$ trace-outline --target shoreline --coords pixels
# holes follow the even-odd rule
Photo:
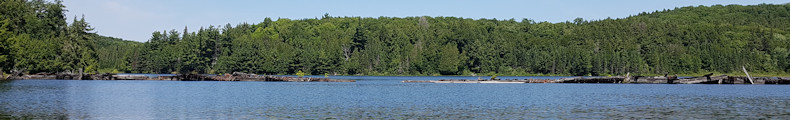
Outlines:
[[[128,74],[126,75],[122,75],[111,73],[89,74],[53,74],[39,73],[37,74],[26,74],[11,76],[7,80],[33,80],[31,79],[40,80],[151,80],[174,81],[248,81],[271,82],[356,82],[355,80],[337,79],[306,77],[272,76],[274,75],[261,75],[241,73],[227,74],[219,76],[220,75],[187,74],[176,74],[173,76],[161,76],[151,77],[143,74],[135,75]]]
[[[507,79],[503,80],[494,78],[490,79],[478,79],[476,80],[460,79],[424,80],[405,80],[400,82],[407,83],[517,83],[521,84],[526,83],[602,83],[625,84],[790,84],[790,77],[762,77],[740,76],[730,76],[726,75],[712,76],[714,74],[710,74],[702,76],[684,78],[680,78],[677,76],[628,76],[600,77],[575,77],[555,79]]]
[[[619,83],[642,84],[790,84],[790,77],[778,77],[780,76],[768,77],[738,76],[721,75],[715,76],[711,73],[701,76],[692,77],[692,76],[639,76],[631,76],[630,73],[625,76],[532,76],[535,77],[562,77],[557,79],[546,79],[542,78],[536,79],[506,79],[502,80],[495,77],[488,79],[481,79],[479,75],[477,79],[450,79],[428,80],[405,80],[400,82],[407,83]],[[163,76],[152,76],[151,74],[139,73],[123,73],[119,74],[111,73],[87,74],[68,74],[64,73],[56,74],[41,73],[35,74],[19,74],[7,76],[7,80],[105,80],[152,80],[175,81],[248,81],[271,82],[356,82],[356,80],[322,78],[309,76],[305,77],[301,77],[289,75],[261,75],[236,72],[235,73],[218,75],[212,74],[170,74]],[[499,76],[502,77],[521,77],[519,76]],[[424,76],[427,77],[443,77],[441,76]],[[463,77],[476,77],[474,76],[460,76]],[[353,76],[363,76],[361,75],[350,75]],[[454,76],[444,76],[447,77],[456,77]]]

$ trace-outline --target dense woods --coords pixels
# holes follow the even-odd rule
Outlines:
[[[294,20],[285,18],[276,19],[266,18],[261,23],[201,27],[191,31],[187,28],[181,31],[171,30],[153,32],[150,39],[144,43],[128,41],[96,35],[84,19],[76,20],[69,25],[65,23],[64,7],[58,0],[53,3],[37,1],[2,0],[0,8],[2,15],[0,34],[0,60],[5,71],[12,69],[25,69],[30,72],[61,72],[82,69],[87,71],[145,73],[220,73],[243,72],[265,74],[293,74],[299,72],[316,75],[328,74],[351,75],[470,75],[474,74],[527,75],[603,75],[632,73],[637,74],[681,74],[715,72],[725,73],[738,72],[741,66],[746,66],[752,72],[782,74],[790,72],[790,5],[723,5],[688,7],[641,13],[625,18],[594,20],[577,19],[559,23],[539,22],[528,19],[517,20],[477,19],[453,17],[336,17],[326,14],[320,18]]]
[[[79,19],[75,17],[71,24],[67,24],[64,12],[66,11],[60,1],[49,2],[41,0],[28,1],[18,0],[0,0],[0,64],[0,68],[5,72],[12,70],[25,70],[29,72],[77,72],[81,70],[86,71],[96,71],[98,62],[96,52],[97,45],[95,39],[98,35],[92,33],[92,29],[83,18]]]

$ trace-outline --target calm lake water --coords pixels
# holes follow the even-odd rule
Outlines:
[[[307,83],[285,82],[227,82],[205,81],[78,81],[56,80],[19,80],[0,83],[0,119],[16,118],[71,119],[229,119],[233,118],[274,119],[408,119],[416,118],[439,119],[487,119],[500,118],[523,119],[633,119],[654,118],[677,119],[790,119],[790,85],[707,85],[655,84],[455,84],[401,83],[402,80],[473,79],[478,77],[390,77],[368,76],[329,76],[338,79],[356,79],[356,83],[337,83],[317,82]],[[498,77],[503,79],[524,78],[534,78],[555,79],[560,77]]]

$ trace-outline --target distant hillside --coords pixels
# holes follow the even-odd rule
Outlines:
[[[125,70],[130,69],[135,64],[131,64],[127,61],[130,61],[134,57],[140,57],[135,55],[135,51],[136,52],[140,50],[136,50],[144,43],[133,41],[125,40],[118,38],[95,35],[96,45],[96,53],[98,61],[98,67],[100,72],[122,72],[120,70]]]
[[[744,5],[683,7],[672,10],[646,12],[627,18],[588,21],[581,19],[560,23],[536,22],[527,19],[521,20],[474,19],[451,17],[417,17],[395,18],[389,17],[369,18],[325,16],[319,19],[303,19],[299,20],[281,19],[274,21],[267,18],[262,23],[204,28],[195,33],[181,33],[174,31],[154,32],[151,40],[142,46],[143,64],[133,71],[165,73],[174,71],[208,73],[214,72],[227,73],[235,71],[272,74],[292,74],[298,71],[304,71],[309,74],[354,74],[383,75],[400,74],[423,75],[441,74],[445,75],[494,74],[517,75],[550,74],[584,75],[624,74],[629,72],[636,74],[681,74],[714,72],[725,73],[737,72],[742,65],[755,72],[784,74],[790,71],[788,46],[790,42],[787,37],[790,30],[790,5]]]

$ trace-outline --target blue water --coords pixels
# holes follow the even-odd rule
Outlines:
[[[790,119],[790,85],[695,85],[663,84],[457,84],[401,83],[402,80],[473,79],[478,77],[422,77],[358,76],[331,76],[330,78],[358,80],[353,83],[340,83],[318,82],[305,83],[287,82],[227,82],[205,81],[79,81],[57,80],[19,80],[0,83],[0,119],[180,119],[387,119],[547,119],[648,119],[652,118],[671,119]],[[521,79],[528,78],[555,79],[561,77],[498,77],[504,79]]]

